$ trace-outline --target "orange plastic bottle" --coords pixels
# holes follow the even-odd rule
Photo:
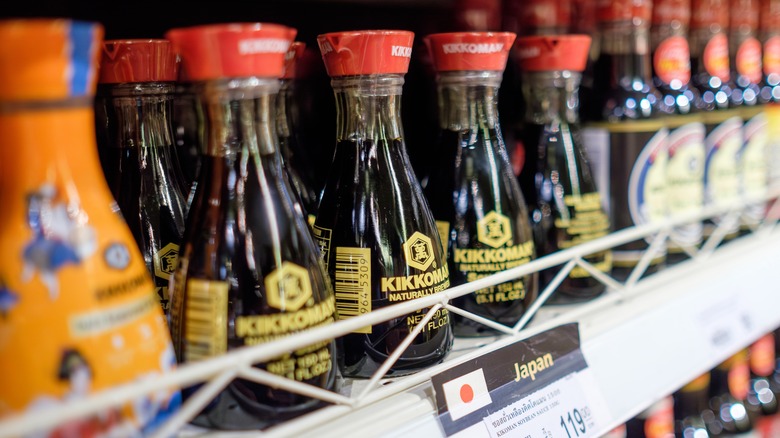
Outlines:
[[[43,412],[81,400],[93,392],[155,376],[176,366],[166,323],[154,292],[154,286],[129,230],[116,209],[100,168],[95,139],[92,99],[95,92],[97,62],[103,31],[99,24],[58,19],[0,20],[0,206],[0,348],[0,418],[24,412]],[[51,436],[129,435],[150,432],[180,405],[179,391],[164,390],[135,402],[40,431]]]

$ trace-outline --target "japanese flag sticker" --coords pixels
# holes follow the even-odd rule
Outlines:
[[[453,421],[473,412],[492,403],[482,368],[481,368],[442,384],[442,386],[447,407]]]

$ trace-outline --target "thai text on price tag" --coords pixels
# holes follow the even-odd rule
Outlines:
[[[740,346],[744,339],[750,339],[754,328],[753,320],[749,311],[736,295],[731,297],[708,304],[698,314],[696,320],[703,331],[710,349],[717,355],[725,351],[732,351]]]
[[[607,409],[594,387],[590,370],[587,369],[567,376],[490,415],[483,420],[491,438],[506,438],[510,437],[537,438],[559,437],[568,438],[582,438],[600,435],[607,424],[604,417]],[[596,395],[596,397],[589,397],[588,393]]]

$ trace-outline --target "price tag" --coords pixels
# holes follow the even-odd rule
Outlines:
[[[737,349],[745,339],[750,339],[754,328],[754,323],[750,312],[735,295],[728,298],[712,303],[698,314],[697,320],[704,333],[707,344],[715,354]]]
[[[597,436],[606,432],[610,421],[609,411],[592,374],[579,347],[578,324],[567,324],[512,344],[445,371],[432,377],[442,429],[447,436],[498,438],[520,437],[525,438],[548,437],[575,438]]]

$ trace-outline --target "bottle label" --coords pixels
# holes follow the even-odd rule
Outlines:
[[[332,230],[327,228],[322,227],[312,224],[312,231],[314,239],[320,250],[320,255],[324,263],[326,269],[327,269],[329,260],[332,234]]]
[[[228,299],[229,283],[225,282],[196,279],[191,279],[187,281],[184,315],[185,319],[185,330],[183,334],[184,352],[183,358],[185,362],[201,360],[221,355],[227,351],[227,335]]]
[[[585,242],[605,236],[609,231],[610,226],[608,216],[602,211],[601,197],[599,193],[586,193],[579,195],[566,195],[563,200],[566,207],[566,214],[555,219],[555,227],[566,236],[558,243],[561,249],[569,248]],[[610,272],[612,263],[611,252],[607,252],[598,262],[593,264],[594,268],[602,272]],[[569,278],[584,278],[592,276],[589,272],[577,265],[569,274]]]
[[[170,300],[168,286],[171,277],[176,269],[179,249],[179,245],[173,243],[169,243],[154,254],[153,262],[155,278],[157,286],[156,290],[162,307],[165,312],[170,311]]]
[[[346,319],[368,313],[372,310],[372,303],[371,286],[372,282],[371,261],[371,252],[370,248],[338,247],[336,249],[334,290],[337,301],[338,319]],[[354,331],[356,333],[372,333],[372,327],[368,326]]]
[[[656,76],[664,83],[678,88],[688,83],[691,77],[690,54],[689,46],[686,38],[679,36],[675,36],[664,39],[655,50],[653,62]]]
[[[521,244],[514,244],[510,218],[495,211],[491,211],[477,222],[477,241],[485,246],[481,248],[454,248],[452,261],[454,268],[464,275],[468,283],[504,270],[513,268],[530,262],[534,251],[534,244],[530,240]],[[523,280],[516,280],[481,289],[475,292],[475,299],[477,304],[508,302],[524,299],[526,294],[525,286]]]
[[[448,288],[450,284],[448,267],[446,263],[441,265],[437,263],[431,238],[419,232],[415,232],[403,245],[405,259],[408,266],[417,270],[425,272],[406,276],[384,277],[380,279],[380,291],[386,295],[391,303],[410,300],[434,294]]]
[[[749,79],[751,83],[756,84],[761,82],[763,70],[762,67],[762,49],[761,44],[757,38],[748,38],[740,45],[737,51],[735,60],[737,73]]]
[[[749,392],[750,376],[750,368],[747,360],[744,354],[740,354],[738,358],[734,358],[728,371],[728,388],[732,396],[739,400],[745,400]]]
[[[775,369],[775,342],[774,335],[771,333],[760,338],[749,347],[749,358],[750,368],[753,374],[765,377],[771,376]]]
[[[43,411],[82,401],[93,393],[120,384],[127,384],[174,369],[176,362],[165,320],[159,307],[151,279],[130,232],[115,213],[93,196],[78,198],[69,175],[49,171],[51,180],[65,183],[44,183],[15,197],[5,197],[9,214],[0,233],[0,253],[5,255],[0,268],[0,371],[5,377],[0,387],[0,418],[15,413]],[[141,397],[135,402],[148,409],[141,413],[127,405],[106,409],[98,415],[90,416],[40,432],[46,436],[115,435],[141,434],[140,428],[163,421],[174,412],[181,401],[178,391],[162,389],[159,393]],[[96,209],[80,203],[91,201],[100,205]],[[83,171],[94,164],[85,160]],[[29,178],[33,173],[26,167],[24,174]]]
[[[667,167],[669,210],[671,217],[676,217],[697,212],[703,206],[704,198],[704,184],[703,180],[705,160],[705,128],[703,124],[698,122],[686,124],[671,131],[668,142],[669,159]],[[672,231],[673,242],[670,243],[669,252],[679,251],[679,246],[695,246],[701,242],[702,234],[702,224],[699,220],[695,222],[677,227]]]
[[[719,78],[723,84],[730,80],[730,73],[728,39],[724,33],[719,33],[711,38],[706,45],[703,54],[703,59],[704,67],[709,75]]]
[[[745,122],[743,129],[744,141],[739,160],[740,166],[739,172],[741,177],[743,195],[750,197],[759,197],[765,195],[768,187],[768,161],[769,157],[767,149],[767,120],[765,115],[762,111]],[[765,208],[762,202],[748,207],[743,217],[743,223],[750,225],[759,223],[763,218]]]
[[[764,42],[763,53],[763,68],[765,76],[774,75],[780,75],[780,36],[774,36],[769,38]]]
[[[591,163],[601,198],[611,200],[604,205],[614,231],[633,226],[664,219],[667,213],[667,196],[666,171],[668,158],[667,143],[668,131],[661,120],[646,120],[644,121],[626,121],[618,123],[597,123],[584,130],[583,140],[589,157],[596,157]],[[641,256],[646,245],[630,244],[613,250],[613,262],[615,266],[624,267],[634,266]],[[663,256],[659,256],[651,262],[658,263],[663,260]],[[634,163],[630,168],[626,163]]]
[[[450,230],[450,226],[449,222],[443,221],[435,221],[438,232],[442,243],[443,251],[443,258],[446,259],[448,258],[449,244],[448,246]]]
[[[722,205],[728,205],[739,200],[739,156],[742,145],[742,119],[736,115],[716,125],[708,125],[709,132],[705,141],[706,155],[704,179],[705,183],[705,200],[707,204]]]

